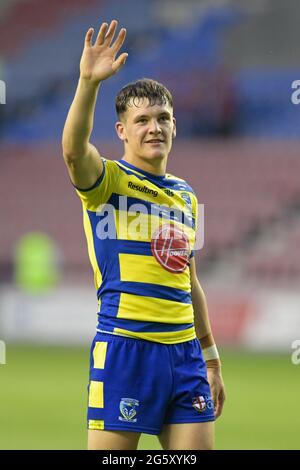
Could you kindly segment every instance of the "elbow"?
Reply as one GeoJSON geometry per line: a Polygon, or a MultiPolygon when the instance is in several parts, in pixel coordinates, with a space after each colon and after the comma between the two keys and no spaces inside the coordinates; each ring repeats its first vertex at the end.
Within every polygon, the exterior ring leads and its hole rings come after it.
{"type": "Polygon", "coordinates": [[[192,293],[196,291],[196,290],[199,291],[199,290],[202,291],[202,288],[199,281],[197,276],[192,276],[191,279],[191,291],[192,293]]]}
{"type": "Polygon", "coordinates": [[[63,155],[65,161],[67,162],[72,160],[74,156],[74,147],[68,138],[63,134],[61,143],[62,147],[63,155]]]}
{"type": "Polygon", "coordinates": [[[76,160],[76,156],[74,151],[72,151],[72,149],[67,148],[63,146],[63,156],[64,160],[67,165],[71,165],[76,160]]]}

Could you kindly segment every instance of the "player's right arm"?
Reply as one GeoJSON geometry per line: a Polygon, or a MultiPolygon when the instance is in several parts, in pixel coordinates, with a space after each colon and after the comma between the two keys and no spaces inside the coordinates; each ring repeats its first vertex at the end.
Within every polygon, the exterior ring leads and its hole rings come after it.
{"type": "Polygon", "coordinates": [[[76,92],[67,117],[63,132],[62,140],[63,154],[71,180],[75,186],[84,189],[88,189],[92,187],[101,176],[103,169],[103,165],[98,150],[90,142],[90,137],[93,127],[93,122],[96,102],[101,82],[118,72],[125,63],[128,53],[122,53],[116,60],[116,56],[123,44],[126,34],[126,30],[122,28],[114,42],[113,41],[118,22],[114,19],[110,24],[104,23],[100,27],[98,35],[93,46],[92,39],[94,31],[91,27],[86,34],[84,47],[80,63],[80,77],[76,92]]]}

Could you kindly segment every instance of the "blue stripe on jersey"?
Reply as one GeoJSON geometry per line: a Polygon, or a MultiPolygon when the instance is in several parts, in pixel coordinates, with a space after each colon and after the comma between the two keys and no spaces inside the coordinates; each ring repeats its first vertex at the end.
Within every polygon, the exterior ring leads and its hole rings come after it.
{"type": "Polygon", "coordinates": [[[118,253],[123,253],[138,254],[152,256],[151,243],[137,240],[117,239],[116,227],[115,226],[114,216],[109,218],[110,227],[109,232],[102,230],[102,238],[99,238],[99,233],[97,229],[98,224],[106,217],[105,208],[100,212],[98,213],[92,211],[86,210],[90,220],[93,236],[94,247],[99,268],[103,276],[105,272],[106,274],[105,267],[100,261],[109,261],[113,262],[114,259],[110,257],[113,253],[118,257],[118,253]],[[98,243],[100,239],[102,243],[98,243]],[[109,252],[109,258],[107,255],[109,252]],[[99,258],[97,255],[98,252],[99,258]],[[105,234],[106,238],[104,238],[105,234]]]}
{"type": "MultiPolygon", "coordinates": [[[[130,170],[130,169],[136,171],[141,174],[142,174],[148,179],[152,179],[156,182],[163,181],[166,177],[166,175],[155,175],[152,173],[147,172],[144,170],[138,168],[133,165],[122,159],[116,162],[121,164],[125,166],[130,170]]],[[[124,168],[120,167],[120,168],[128,174],[133,174],[133,172],[132,171],[125,170],[124,168]]]]}
{"type": "Polygon", "coordinates": [[[119,250],[120,253],[131,254],[138,254],[148,256],[153,256],[151,249],[151,244],[150,242],[146,242],[134,240],[118,240],[119,245],[118,246],[119,250]]]}
{"type": "MultiPolygon", "coordinates": [[[[128,212],[130,207],[134,204],[142,205],[140,212],[150,216],[151,215],[156,215],[163,219],[172,220],[183,224],[191,228],[194,228],[194,222],[191,213],[186,212],[184,213],[180,210],[171,208],[141,199],[127,196],[125,197],[113,192],[107,203],[112,205],[116,210],[122,210],[128,212]]],[[[107,209],[105,205],[101,209],[101,213],[97,216],[100,217],[107,209]]]]}
{"type": "Polygon", "coordinates": [[[137,282],[121,281],[114,279],[109,284],[109,288],[101,286],[98,290],[98,294],[101,299],[103,308],[103,302],[105,302],[105,294],[109,294],[109,298],[111,295],[110,291],[111,289],[115,292],[125,293],[168,300],[172,301],[181,302],[187,304],[192,304],[191,293],[178,289],[171,287],[160,285],[141,282],[137,282]]]}
{"type": "Polygon", "coordinates": [[[194,194],[193,190],[185,181],[169,178],[165,176],[157,176],[142,170],[134,166],[123,160],[120,160],[115,162],[125,166],[129,169],[127,170],[119,165],[119,168],[128,175],[132,175],[136,177],[142,181],[145,180],[153,182],[157,187],[166,188],[177,190],[190,192],[194,194]],[[135,173],[136,170],[140,174],[135,173]],[[141,176],[141,174],[144,175],[146,176],[141,176]]]}
{"type": "MultiPolygon", "coordinates": [[[[97,328],[105,331],[113,331],[114,328],[124,329],[136,332],[156,332],[158,333],[166,331],[166,323],[153,322],[137,321],[125,319],[117,318],[112,318],[103,314],[98,314],[99,323],[97,328]]],[[[194,327],[193,324],[171,324],[167,323],[168,331],[180,331],[194,327]]]]}
{"type": "MultiPolygon", "coordinates": [[[[99,216],[97,213],[87,210],[87,212],[91,225],[93,236],[93,244],[96,258],[103,280],[101,288],[105,289],[115,278],[120,279],[119,254],[119,245],[118,240],[108,239],[102,240],[100,244],[97,238],[97,225],[99,221],[99,216]],[[108,252],[110,256],[106,256],[108,252]]],[[[121,292],[115,292],[110,294],[111,299],[110,306],[110,313],[117,316],[121,292]]]]}

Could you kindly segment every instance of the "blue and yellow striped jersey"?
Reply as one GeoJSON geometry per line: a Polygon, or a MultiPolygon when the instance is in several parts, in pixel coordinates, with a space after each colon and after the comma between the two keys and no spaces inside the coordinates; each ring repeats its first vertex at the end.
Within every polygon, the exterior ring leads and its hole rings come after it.
{"type": "Polygon", "coordinates": [[[184,342],[195,338],[194,319],[191,295],[189,261],[193,254],[197,213],[197,199],[190,186],[183,180],[169,174],[158,176],[145,172],[123,160],[115,161],[103,159],[104,170],[100,178],[90,190],[75,189],[83,204],[84,227],[87,240],[89,256],[93,268],[99,308],[98,313],[98,331],[133,337],[167,344],[184,342]]]}

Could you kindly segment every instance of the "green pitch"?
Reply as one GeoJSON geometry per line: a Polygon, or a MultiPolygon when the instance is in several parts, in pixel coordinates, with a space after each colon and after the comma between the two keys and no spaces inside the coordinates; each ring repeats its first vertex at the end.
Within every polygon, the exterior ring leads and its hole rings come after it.
{"type": "MultiPolygon", "coordinates": [[[[0,449],[86,449],[85,417],[87,396],[86,391],[89,357],[88,349],[76,348],[19,346],[7,344],[7,364],[0,367],[0,449]]],[[[300,379],[300,366],[291,365],[290,355],[253,354],[237,351],[222,351],[223,373],[225,379],[227,394],[227,400],[223,415],[216,423],[216,449],[300,449],[300,408],[299,401],[300,379]]],[[[140,442],[140,449],[161,449],[157,440],[154,436],[143,435],[140,442]]]]}

